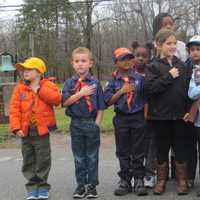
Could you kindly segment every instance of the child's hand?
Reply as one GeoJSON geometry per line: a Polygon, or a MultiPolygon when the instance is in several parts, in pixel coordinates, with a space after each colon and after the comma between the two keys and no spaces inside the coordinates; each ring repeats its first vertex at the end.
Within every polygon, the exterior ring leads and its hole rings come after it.
{"type": "Polygon", "coordinates": [[[134,91],[135,90],[135,86],[134,85],[129,83],[125,83],[121,89],[120,90],[120,91],[122,94],[134,91]]]}
{"type": "Polygon", "coordinates": [[[194,72],[194,77],[196,85],[200,85],[200,66],[196,66],[194,72]]]}
{"type": "Polygon", "coordinates": [[[186,113],[183,118],[184,121],[187,122],[189,121],[188,116],[189,118],[189,113],[186,113]]]}
{"type": "Polygon", "coordinates": [[[178,77],[179,77],[180,74],[178,69],[175,67],[174,67],[168,72],[171,74],[174,79],[178,77]]]}
{"type": "Polygon", "coordinates": [[[95,122],[98,127],[100,127],[101,122],[99,122],[96,120],[95,122]]]}
{"type": "Polygon", "coordinates": [[[19,130],[15,133],[20,137],[25,137],[25,135],[22,130],[19,130]]]}
{"type": "Polygon", "coordinates": [[[80,91],[80,95],[83,96],[89,96],[93,94],[94,94],[95,90],[96,90],[96,86],[94,85],[90,86],[84,86],[80,91]]]}

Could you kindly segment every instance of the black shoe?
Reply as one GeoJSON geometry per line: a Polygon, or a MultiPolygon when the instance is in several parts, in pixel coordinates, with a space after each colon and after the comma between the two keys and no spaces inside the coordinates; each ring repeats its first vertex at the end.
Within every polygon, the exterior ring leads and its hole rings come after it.
{"type": "Polygon", "coordinates": [[[188,186],[190,189],[194,188],[194,180],[193,179],[189,179],[188,182],[188,186]]]}
{"type": "Polygon", "coordinates": [[[135,179],[134,184],[134,191],[137,196],[144,196],[148,194],[146,188],[145,188],[143,179],[135,179]]]}
{"type": "Polygon", "coordinates": [[[132,186],[130,181],[122,180],[120,180],[118,184],[119,184],[117,189],[115,189],[114,194],[117,196],[122,196],[132,192],[132,186]]]}
{"type": "Polygon", "coordinates": [[[73,195],[73,198],[80,199],[84,198],[86,194],[85,186],[78,186],[75,191],[73,195]]]}
{"type": "Polygon", "coordinates": [[[98,196],[96,189],[96,187],[91,185],[88,185],[87,189],[86,198],[88,199],[97,198],[98,196]]]}
{"type": "Polygon", "coordinates": [[[200,197],[200,190],[198,190],[196,194],[197,197],[200,197]]]}

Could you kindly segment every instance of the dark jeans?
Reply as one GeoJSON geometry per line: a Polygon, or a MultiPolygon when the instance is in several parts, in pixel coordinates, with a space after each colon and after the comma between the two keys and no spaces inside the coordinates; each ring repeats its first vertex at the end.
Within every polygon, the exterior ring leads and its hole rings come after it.
{"type": "Polygon", "coordinates": [[[175,155],[175,160],[178,162],[182,163],[187,161],[188,156],[187,135],[188,134],[187,129],[187,124],[182,120],[152,120],[152,123],[155,134],[157,151],[156,149],[157,154],[157,158],[158,164],[163,164],[163,163],[168,161],[168,158],[170,147],[172,147],[174,151],[175,155]]]}
{"type": "Polygon", "coordinates": [[[113,118],[113,122],[115,130],[116,151],[116,155],[119,160],[120,167],[120,171],[118,173],[119,177],[122,179],[129,181],[134,177],[135,179],[139,178],[143,178],[145,173],[144,163],[145,153],[145,122],[143,118],[143,112],[142,114],[138,113],[140,114],[126,115],[117,115],[113,118]]]}
{"type": "Polygon", "coordinates": [[[156,150],[155,135],[152,126],[151,121],[147,121],[146,132],[146,144],[145,142],[146,147],[145,164],[145,176],[155,176],[156,162],[156,150]]]}
{"type": "Polygon", "coordinates": [[[71,133],[71,137],[72,151],[74,156],[75,164],[75,168],[76,180],[78,185],[81,186],[88,184],[90,184],[94,186],[98,185],[99,182],[98,177],[98,164],[99,158],[100,136],[100,130],[93,119],[72,119],[70,127],[71,133]]]}
{"type": "MultiPolygon", "coordinates": [[[[197,140],[198,146],[198,158],[200,164],[200,128],[198,127],[199,128],[196,127],[197,140]]],[[[200,174],[200,166],[199,168],[199,176],[200,174]]]]}
{"type": "Polygon", "coordinates": [[[188,140],[187,138],[189,150],[188,155],[188,179],[192,179],[194,180],[196,175],[197,161],[197,146],[199,146],[200,142],[200,128],[195,128],[193,124],[189,124],[188,135],[188,140]]]}
{"type": "Polygon", "coordinates": [[[49,135],[42,136],[38,136],[36,129],[33,129],[29,131],[29,136],[26,137],[21,139],[22,147],[22,151],[23,161],[22,172],[24,176],[28,181],[26,185],[27,191],[41,190],[45,189],[49,190],[50,186],[47,182],[48,177],[51,166],[51,157],[50,142],[49,135]]]}

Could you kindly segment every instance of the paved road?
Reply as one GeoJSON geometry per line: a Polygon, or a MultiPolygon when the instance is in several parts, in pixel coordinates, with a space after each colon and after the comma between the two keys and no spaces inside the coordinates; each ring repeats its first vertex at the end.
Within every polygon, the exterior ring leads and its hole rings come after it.
{"type": "MultiPolygon", "coordinates": [[[[139,199],[144,200],[155,200],[159,199],[168,200],[189,200],[200,199],[195,197],[196,190],[200,184],[196,182],[196,187],[188,196],[180,197],[176,195],[175,190],[175,184],[171,180],[168,184],[167,191],[163,196],[154,196],[151,190],[149,190],[149,195],[146,197],[137,197],[133,194],[128,195],[120,198],[113,195],[113,191],[118,180],[116,173],[118,169],[118,164],[114,154],[115,149],[114,144],[114,139],[110,136],[102,137],[102,142],[100,158],[100,184],[98,188],[99,195],[99,199],[104,200],[116,200],[120,199],[125,200],[139,199]]],[[[49,181],[52,185],[52,189],[50,193],[50,200],[70,200],[73,198],[71,196],[75,187],[74,171],[74,167],[73,160],[70,148],[70,139],[62,135],[54,135],[52,138],[52,168],[50,176],[49,181]]],[[[24,185],[25,181],[20,171],[22,162],[20,150],[19,145],[17,140],[17,147],[13,148],[4,149],[0,149],[0,200],[23,200],[24,198],[25,190],[24,185]]]]}

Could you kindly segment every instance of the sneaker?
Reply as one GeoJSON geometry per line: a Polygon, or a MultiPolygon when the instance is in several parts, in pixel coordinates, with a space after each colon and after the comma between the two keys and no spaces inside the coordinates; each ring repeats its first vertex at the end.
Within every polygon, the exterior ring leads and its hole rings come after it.
{"type": "Polygon", "coordinates": [[[73,195],[73,198],[81,199],[85,197],[86,193],[85,186],[78,186],[75,191],[73,195]]]}
{"type": "Polygon", "coordinates": [[[148,194],[146,188],[145,188],[143,179],[135,179],[134,191],[137,196],[144,196],[148,194]]]}
{"type": "Polygon", "coordinates": [[[49,191],[45,189],[43,190],[39,190],[38,193],[38,199],[43,200],[47,200],[49,197],[49,191]]]}
{"type": "Polygon", "coordinates": [[[146,176],[144,179],[144,186],[147,188],[153,188],[155,185],[155,177],[153,176],[146,176]]]}
{"type": "Polygon", "coordinates": [[[120,180],[118,184],[118,188],[116,190],[115,188],[114,195],[119,196],[123,196],[127,194],[132,192],[132,187],[131,182],[124,180],[120,180]]]}
{"type": "Polygon", "coordinates": [[[198,190],[196,194],[197,197],[200,197],[200,190],[198,190]]]}
{"type": "Polygon", "coordinates": [[[38,199],[38,192],[36,191],[30,191],[32,192],[27,192],[27,200],[34,200],[38,199]]]}
{"type": "Polygon", "coordinates": [[[96,189],[96,187],[91,185],[88,185],[87,189],[86,198],[88,199],[97,198],[98,196],[96,189]]]}

